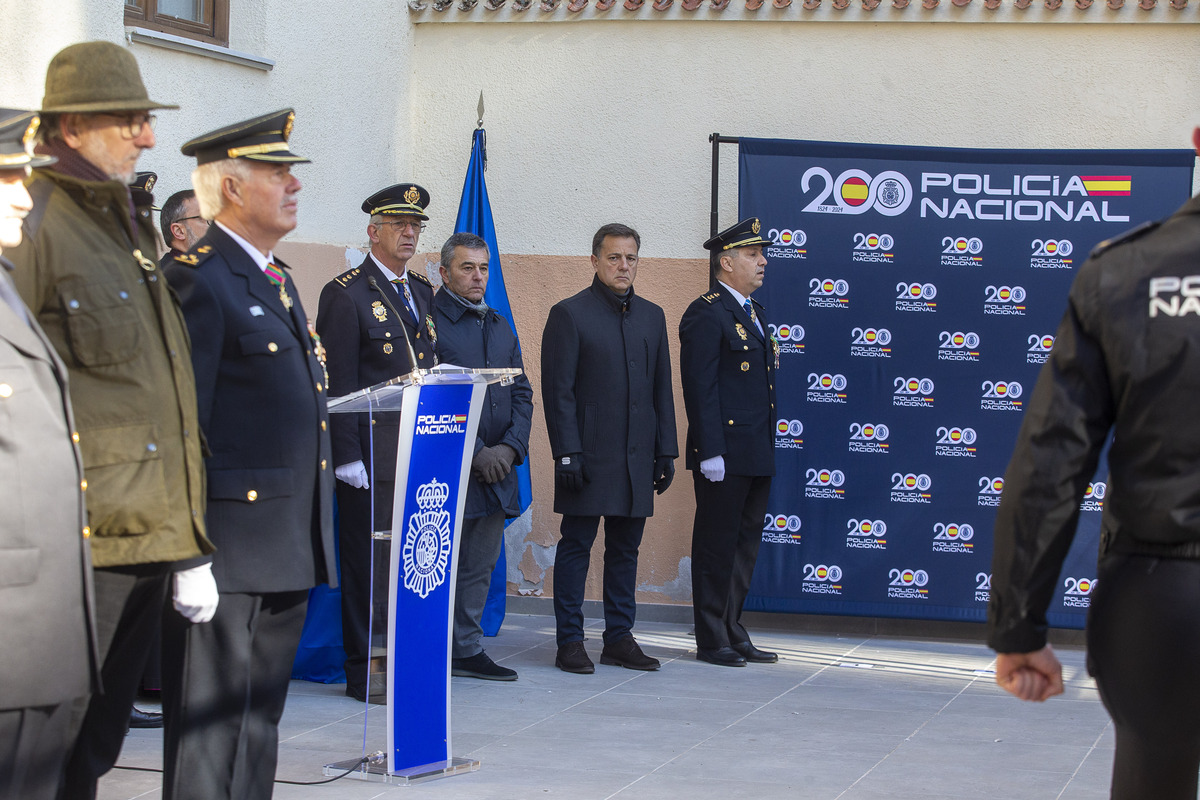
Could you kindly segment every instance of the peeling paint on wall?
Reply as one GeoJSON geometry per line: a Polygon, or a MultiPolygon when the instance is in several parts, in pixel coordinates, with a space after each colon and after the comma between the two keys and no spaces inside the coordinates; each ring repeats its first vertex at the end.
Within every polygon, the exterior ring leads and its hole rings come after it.
{"type": "Polygon", "coordinates": [[[530,596],[540,596],[544,594],[546,572],[554,563],[556,546],[544,546],[528,540],[532,529],[532,507],[505,528],[506,577],[507,582],[519,595],[530,596]]]}
{"type": "Polygon", "coordinates": [[[637,588],[639,592],[655,592],[666,596],[675,602],[688,603],[692,602],[691,561],[690,556],[685,556],[679,559],[677,577],[661,585],[653,585],[647,582],[640,583],[637,588]]]}

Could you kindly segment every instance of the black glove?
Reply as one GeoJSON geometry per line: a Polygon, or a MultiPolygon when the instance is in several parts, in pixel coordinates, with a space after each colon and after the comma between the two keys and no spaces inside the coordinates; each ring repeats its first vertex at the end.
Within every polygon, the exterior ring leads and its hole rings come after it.
{"type": "Polygon", "coordinates": [[[674,459],[670,457],[663,456],[655,459],[653,473],[654,477],[653,484],[656,493],[660,495],[664,493],[672,483],[675,472],[673,463],[674,459]]]}
{"type": "Polygon", "coordinates": [[[584,484],[588,479],[586,470],[580,453],[563,455],[555,464],[555,477],[558,488],[565,491],[572,491],[577,492],[582,490],[584,484]]]}
{"type": "Polygon", "coordinates": [[[511,471],[511,465],[516,455],[508,445],[498,445],[493,447],[484,447],[475,456],[472,462],[472,472],[479,481],[488,484],[493,484],[502,481],[511,471]]]}

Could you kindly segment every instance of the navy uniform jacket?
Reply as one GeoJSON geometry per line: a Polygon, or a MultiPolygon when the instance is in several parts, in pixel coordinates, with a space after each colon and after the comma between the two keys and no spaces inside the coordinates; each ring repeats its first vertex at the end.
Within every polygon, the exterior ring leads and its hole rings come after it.
{"type": "MultiPolygon", "coordinates": [[[[492,309],[482,319],[451,296],[444,288],[434,298],[434,314],[438,333],[437,352],[440,362],[470,368],[524,368],[519,344],[506,319],[492,309]]],[[[476,454],[483,448],[504,444],[510,446],[516,454],[514,465],[523,464],[526,458],[533,406],[532,389],[526,376],[522,374],[509,384],[496,383],[488,385],[473,450],[476,454]]],[[[488,516],[502,509],[508,518],[519,516],[518,476],[514,469],[499,483],[486,484],[471,478],[463,516],[468,519],[488,516]]]]}
{"type": "Polygon", "coordinates": [[[0,710],[51,705],[99,691],[92,599],[92,571],[82,488],[83,466],[78,446],[73,443],[74,426],[68,396],[67,369],[19,299],[9,279],[7,262],[0,258],[0,676],[0,710]]]}
{"type": "Polygon", "coordinates": [[[678,455],[670,362],[664,311],[657,305],[633,294],[623,301],[596,278],[589,288],[552,306],[543,334],[541,360],[542,394],[552,454],[556,461],[564,455],[582,452],[587,481],[579,492],[555,489],[554,512],[568,515],[649,517],[653,514],[653,468],[656,457],[678,455]]]}
{"type": "Polygon", "coordinates": [[[1113,432],[1107,488],[1101,526],[1101,555],[1113,552],[1173,558],[1200,559],[1200,426],[1194,414],[1200,383],[1200,194],[1159,226],[1148,226],[1097,248],[1075,276],[1049,359],[1039,373],[1007,472],[996,520],[988,643],[999,652],[1028,652],[1040,649],[1046,642],[1046,612],[1076,529],[1080,502],[1095,471],[1101,450],[1113,432]]]}
{"type": "Polygon", "coordinates": [[[762,304],[752,299],[765,335],[761,335],[745,310],[719,282],[712,290],[691,303],[681,319],[679,333],[681,344],[681,377],[688,423],[685,464],[689,470],[698,470],[701,461],[720,455],[724,457],[726,474],[748,476],[774,476],[775,381],[776,351],[762,304]]]}
{"type": "MultiPolygon", "coordinates": [[[[432,312],[434,290],[428,280],[418,272],[408,271],[408,282],[421,319],[420,325],[414,325],[405,311],[403,293],[385,278],[369,254],[361,265],[340,275],[325,285],[320,296],[316,326],[326,351],[331,397],[338,397],[409,373],[411,369],[404,333],[406,328],[413,345],[419,369],[431,369],[434,365],[435,331],[432,312]],[[399,321],[367,281],[372,276],[401,315],[399,321]]],[[[333,459],[336,467],[362,460],[370,468],[369,415],[361,414],[333,414],[333,459]]],[[[400,412],[376,413],[373,437],[376,456],[373,475],[375,481],[394,481],[400,412]]]]}
{"type": "Polygon", "coordinates": [[[280,300],[279,291],[237,242],[215,224],[188,255],[179,256],[166,275],[179,296],[192,344],[200,424],[211,452],[206,461],[209,532],[218,549],[213,559],[213,571],[219,591],[264,593],[304,590],[324,581],[336,586],[332,515],[333,470],[323,369],[317,359],[295,284],[287,281],[293,306],[289,313],[280,300]]]}

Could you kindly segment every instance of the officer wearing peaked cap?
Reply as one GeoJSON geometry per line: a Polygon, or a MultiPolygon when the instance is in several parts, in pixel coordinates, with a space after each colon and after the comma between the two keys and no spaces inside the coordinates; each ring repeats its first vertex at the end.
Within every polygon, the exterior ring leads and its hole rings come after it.
{"type": "Polygon", "coordinates": [[[710,254],[710,291],[691,303],[680,321],[681,375],[687,418],[686,467],[692,471],[697,505],[692,540],[692,585],[698,659],[724,666],[744,666],[747,662],[774,663],[778,655],[755,648],[740,620],[757,556],[774,466],[774,421],[777,345],[765,320],[765,308],[750,296],[762,284],[766,262],[762,249],[771,243],[762,238],[759,219],[747,218],[703,243],[710,254]]]}
{"type": "Polygon", "coordinates": [[[291,669],[305,617],[309,589],[319,583],[337,584],[332,525],[333,468],[321,351],[286,266],[272,252],[278,241],[296,226],[300,182],[291,172],[291,165],[308,162],[288,147],[295,114],[288,108],[214,131],[185,143],[182,151],[197,158],[193,182],[202,215],[214,221],[203,239],[165,270],[180,299],[193,344],[200,424],[212,454],[207,458],[208,526],[218,550],[212,558],[212,576],[221,595],[214,618],[205,625],[172,618],[163,628],[164,726],[164,800],[210,800],[271,796],[277,755],[277,725],[284,708],[291,669]]]}
{"type": "MultiPolygon", "coordinates": [[[[371,249],[361,264],[331,280],[321,291],[316,327],[328,352],[331,396],[340,396],[403,375],[416,368],[429,369],[435,364],[436,329],[433,319],[433,287],[421,270],[408,269],[428,217],[429,193],[417,184],[401,183],[384,188],[362,201],[361,210],[370,217],[366,227],[371,249]]],[[[343,642],[346,652],[347,695],[363,701],[382,686],[368,687],[368,619],[370,591],[371,530],[390,530],[399,424],[399,412],[375,414],[337,414],[332,421],[334,462],[336,466],[342,585],[343,642]],[[373,523],[371,516],[371,492],[375,492],[373,523]]]]}
{"type": "MultiPolygon", "coordinates": [[[[84,535],[83,463],[71,436],[74,428],[67,388],[68,371],[16,292],[8,275],[13,266],[0,256],[0,417],[0,453],[0,549],[6,570],[0,584],[0,740],[0,797],[46,800],[56,797],[73,737],[70,724],[72,708],[92,691],[97,665],[89,541],[84,535]]],[[[22,238],[22,222],[33,204],[23,183],[31,166],[44,167],[56,162],[52,157],[31,155],[32,139],[40,118],[33,112],[0,108],[0,250],[17,246],[22,238]]]]}

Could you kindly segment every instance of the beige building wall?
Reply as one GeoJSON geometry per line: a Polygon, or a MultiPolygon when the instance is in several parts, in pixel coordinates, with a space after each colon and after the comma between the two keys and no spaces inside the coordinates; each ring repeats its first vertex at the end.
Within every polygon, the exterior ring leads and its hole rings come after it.
{"type": "MultiPolygon", "coordinates": [[[[1061,9],[970,6],[836,11],[828,3],[812,11],[789,9],[681,11],[566,10],[487,8],[412,11],[395,0],[360,0],[338,4],[231,0],[230,50],[275,62],[268,71],[138,43],[132,44],[152,96],[183,106],[160,114],[158,147],[143,157],[142,167],[160,173],[159,199],[186,185],[191,165],[177,153],[182,141],[223,124],[286,106],[296,107],[295,149],[315,162],[296,169],[303,183],[300,226],[278,250],[294,269],[305,305],[314,314],[321,284],[361,258],[366,218],[357,208],[366,194],[398,180],[414,180],[432,191],[431,222],[416,262],[436,275],[436,250],[453,228],[481,90],[485,97],[489,163],[487,177],[507,282],[531,379],[538,390],[541,330],[550,305],[588,285],[590,235],[605,221],[627,221],[644,236],[637,291],[665,308],[672,333],[672,358],[679,363],[674,328],[685,306],[708,285],[701,244],[709,230],[710,134],[961,147],[1068,148],[1181,148],[1200,119],[1198,4],[1185,8],[1061,9]]],[[[120,0],[56,0],[0,6],[0,41],[8,58],[0,83],[3,105],[37,107],[46,65],[61,46],[90,37],[126,42],[120,0]]],[[[642,601],[689,603],[688,556],[693,508],[691,480],[678,461],[678,476],[647,527],[638,581],[642,601]]],[[[552,512],[552,468],[539,397],[530,447],[535,499],[530,523],[509,534],[510,591],[551,594],[558,519],[552,512]]],[[[736,216],[736,147],[722,150],[720,223],[731,224],[736,216]]],[[[686,423],[678,387],[676,399],[681,446],[686,423]]],[[[597,554],[587,596],[599,597],[597,554]]]]}

